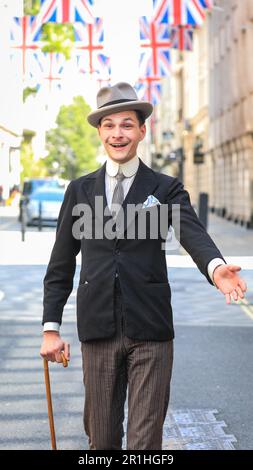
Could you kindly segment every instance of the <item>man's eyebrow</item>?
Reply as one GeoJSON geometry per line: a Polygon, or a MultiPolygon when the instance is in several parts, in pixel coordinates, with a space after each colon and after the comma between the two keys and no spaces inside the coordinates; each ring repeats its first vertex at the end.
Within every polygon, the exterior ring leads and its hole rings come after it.
{"type": "MultiPolygon", "coordinates": [[[[128,118],[125,118],[124,117],[123,122],[130,121],[134,122],[134,120],[130,117],[126,117],[128,118]]],[[[103,122],[107,121],[111,122],[114,121],[110,118],[106,117],[107,118],[103,118],[102,121],[103,122]]]]}

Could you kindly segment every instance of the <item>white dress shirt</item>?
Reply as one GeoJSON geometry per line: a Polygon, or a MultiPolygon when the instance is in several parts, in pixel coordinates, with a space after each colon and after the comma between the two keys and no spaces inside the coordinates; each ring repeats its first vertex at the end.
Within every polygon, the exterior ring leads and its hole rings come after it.
{"type": "MultiPolygon", "coordinates": [[[[105,179],[105,190],[108,208],[111,209],[111,206],[114,189],[117,183],[117,181],[115,177],[120,169],[125,177],[122,182],[123,189],[125,198],[133,182],[134,178],[139,166],[139,159],[137,155],[129,161],[125,163],[121,164],[115,162],[108,157],[106,164],[105,179]]],[[[213,273],[216,267],[222,264],[225,264],[223,260],[219,258],[215,258],[210,261],[207,268],[209,276],[213,282],[213,273]]],[[[59,331],[61,325],[57,322],[46,322],[43,327],[43,331],[59,331]]]]}
{"type": "Polygon", "coordinates": [[[105,189],[108,208],[111,209],[111,206],[113,194],[117,181],[115,177],[119,171],[119,168],[125,177],[122,181],[122,183],[124,194],[124,198],[125,198],[133,182],[134,178],[139,166],[139,160],[137,155],[129,161],[125,163],[121,164],[115,162],[108,157],[106,164],[105,181],[105,189]]]}

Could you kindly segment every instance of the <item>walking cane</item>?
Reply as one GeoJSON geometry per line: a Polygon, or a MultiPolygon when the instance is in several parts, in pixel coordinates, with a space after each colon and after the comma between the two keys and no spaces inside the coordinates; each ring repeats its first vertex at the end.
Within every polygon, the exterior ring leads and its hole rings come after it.
{"type": "MultiPolygon", "coordinates": [[[[48,362],[48,360],[44,358],[43,363],[44,361],[44,375],[45,379],[46,393],[48,409],[48,414],[50,430],[52,450],[57,450],[55,433],[54,422],[52,403],[51,393],[50,380],[48,362]]],[[[68,362],[63,352],[61,354],[63,362],[63,367],[67,367],[68,366],[68,362]]]]}

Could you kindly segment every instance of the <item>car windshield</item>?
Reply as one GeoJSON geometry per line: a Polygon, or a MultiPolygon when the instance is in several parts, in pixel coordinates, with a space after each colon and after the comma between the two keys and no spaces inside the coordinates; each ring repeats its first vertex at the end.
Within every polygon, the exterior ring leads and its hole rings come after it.
{"type": "Polygon", "coordinates": [[[26,195],[36,191],[41,188],[46,186],[52,188],[60,188],[61,186],[58,180],[54,180],[38,179],[39,180],[35,180],[27,181],[24,183],[23,194],[26,195]]]}
{"type": "Polygon", "coordinates": [[[64,191],[43,191],[39,190],[34,193],[33,194],[31,197],[32,200],[47,201],[58,201],[62,202],[64,197],[64,191]]]}

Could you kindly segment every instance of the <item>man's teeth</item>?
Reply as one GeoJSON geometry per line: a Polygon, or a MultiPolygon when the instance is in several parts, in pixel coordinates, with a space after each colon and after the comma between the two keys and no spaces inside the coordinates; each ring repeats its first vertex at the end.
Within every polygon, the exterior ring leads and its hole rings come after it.
{"type": "Polygon", "coordinates": [[[123,147],[127,145],[127,143],[123,144],[110,144],[114,147],[123,147]]]}

